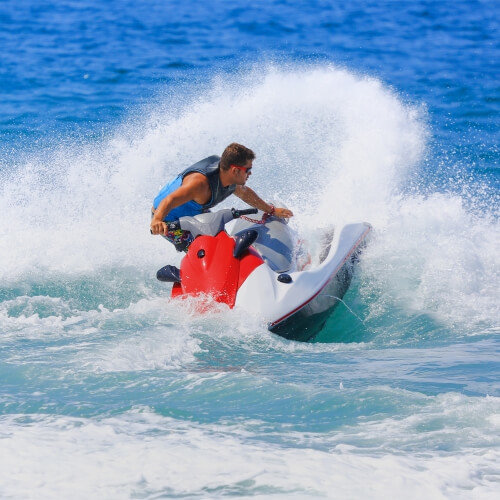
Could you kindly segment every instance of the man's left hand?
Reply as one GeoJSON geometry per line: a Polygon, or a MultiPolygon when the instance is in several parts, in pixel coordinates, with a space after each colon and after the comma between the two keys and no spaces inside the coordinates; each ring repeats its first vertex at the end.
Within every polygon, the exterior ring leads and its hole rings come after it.
{"type": "Polygon", "coordinates": [[[280,208],[276,207],[274,213],[275,216],[281,218],[288,218],[293,216],[293,214],[291,210],[284,208],[280,208]]]}

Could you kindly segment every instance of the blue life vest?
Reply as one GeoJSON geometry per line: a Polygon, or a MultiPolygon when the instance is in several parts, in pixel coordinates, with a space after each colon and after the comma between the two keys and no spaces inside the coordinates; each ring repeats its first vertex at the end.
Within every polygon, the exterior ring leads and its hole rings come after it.
{"type": "Polygon", "coordinates": [[[235,191],[237,185],[222,186],[219,175],[220,170],[219,166],[220,156],[213,155],[200,161],[189,167],[182,172],[173,180],[162,188],[154,200],[153,207],[156,210],[163,199],[171,193],[180,187],[185,176],[194,172],[199,172],[207,177],[211,191],[211,198],[207,203],[202,205],[192,200],[185,203],[171,210],[164,218],[165,221],[172,221],[184,216],[193,216],[207,211],[212,207],[221,202],[235,191]]]}

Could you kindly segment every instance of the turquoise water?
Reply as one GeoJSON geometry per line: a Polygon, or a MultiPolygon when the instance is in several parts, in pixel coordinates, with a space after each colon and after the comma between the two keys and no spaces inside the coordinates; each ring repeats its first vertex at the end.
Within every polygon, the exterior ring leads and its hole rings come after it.
{"type": "Polygon", "coordinates": [[[348,5],[280,1],[252,3],[112,2],[3,2],[0,8],[0,41],[4,48],[0,71],[0,222],[0,381],[0,498],[207,498],[230,497],[285,498],[497,498],[500,473],[499,334],[498,119],[498,8],[494,2],[353,2],[348,5]],[[266,199],[289,206],[296,215],[291,223],[316,255],[320,229],[354,220],[368,220],[375,228],[350,289],[314,343],[294,343],[270,334],[260,320],[218,306],[202,317],[192,302],[169,301],[169,287],[154,280],[157,268],[180,261],[174,250],[149,234],[149,209],[158,189],[182,168],[210,154],[219,154],[232,140],[246,144],[257,153],[250,185],[266,199]]]}

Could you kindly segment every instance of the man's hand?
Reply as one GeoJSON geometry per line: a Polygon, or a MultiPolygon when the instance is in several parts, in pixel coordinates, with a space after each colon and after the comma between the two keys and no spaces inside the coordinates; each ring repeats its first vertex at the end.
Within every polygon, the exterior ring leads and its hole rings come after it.
{"type": "Polygon", "coordinates": [[[284,208],[280,208],[276,207],[274,213],[275,216],[281,218],[288,218],[293,216],[293,212],[288,209],[284,208]]]}
{"type": "Polygon", "coordinates": [[[154,235],[160,234],[165,235],[167,231],[167,225],[164,221],[155,219],[153,218],[150,225],[151,233],[154,235]]]}

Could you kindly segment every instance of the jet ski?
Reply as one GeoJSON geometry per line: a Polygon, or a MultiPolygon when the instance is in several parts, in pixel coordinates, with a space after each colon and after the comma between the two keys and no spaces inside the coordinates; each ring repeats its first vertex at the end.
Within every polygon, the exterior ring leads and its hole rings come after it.
{"type": "Polygon", "coordinates": [[[345,225],[337,230],[326,233],[316,266],[299,258],[300,244],[286,220],[261,213],[261,219],[249,219],[248,215],[258,213],[256,209],[241,210],[224,209],[216,212],[205,213],[192,217],[181,217],[178,221],[167,223],[170,230],[182,229],[190,231],[195,238],[182,260],[179,268],[169,265],[159,270],[156,277],[161,281],[173,282],[172,297],[182,297],[208,295],[218,302],[227,304],[231,308],[239,309],[264,321],[270,331],[290,340],[303,341],[311,340],[321,329],[349,287],[357,259],[371,230],[370,224],[363,222],[345,225]]]}

